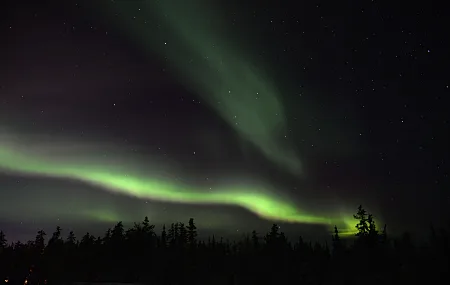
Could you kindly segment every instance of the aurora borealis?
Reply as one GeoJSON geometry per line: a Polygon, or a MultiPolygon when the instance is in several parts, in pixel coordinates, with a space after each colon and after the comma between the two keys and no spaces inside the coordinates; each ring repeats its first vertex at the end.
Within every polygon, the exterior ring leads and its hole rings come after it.
{"type": "MultiPolygon", "coordinates": [[[[38,176],[52,178],[68,179],[82,182],[106,191],[145,200],[150,200],[186,204],[228,205],[242,207],[263,219],[292,223],[316,224],[331,227],[336,224],[342,226],[344,231],[352,232],[352,228],[348,228],[348,220],[338,215],[332,216],[316,216],[309,213],[302,213],[301,209],[286,199],[281,199],[274,191],[270,192],[262,186],[250,185],[237,185],[217,188],[213,191],[173,182],[168,179],[164,180],[133,174],[133,167],[111,167],[106,163],[100,160],[92,161],[80,159],[83,154],[83,150],[77,150],[77,154],[72,152],[72,148],[66,146],[67,143],[59,145],[48,142],[44,145],[37,144],[31,151],[27,146],[23,146],[20,139],[11,140],[9,136],[3,134],[2,139],[3,144],[0,150],[1,160],[0,167],[3,173],[16,173],[28,176],[38,176]]],[[[75,211],[72,216],[86,217],[102,221],[109,221],[114,219],[110,215],[96,209],[81,209],[75,211]]]]}
{"type": "MultiPolygon", "coordinates": [[[[357,46],[349,35],[357,35],[356,26],[370,34],[382,34],[382,29],[374,33],[370,19],[358,18],[363,24],[354,25],[333,14],[337,7],[303,3],[300,10],[288,5],[273,7],[267,2],[257,9],[251,3],[170,0],[163,1],[68,1],[64,3],[36,4],[20,7],[11,1],[1,31],[9,45],[2,47],[0,73],[0,226],[16,238],[32,235],[36,228],[60,225],[65,228],[95,231],[100,225],[121,221],[131,223],[147,215],[157,226],[194,217],[200,229],[234,235],[254,229],[262,231],[275,221],[288,232],[321,231],[325,235],[335,224],[348,235],[354,231],[352,215],[360,203],[375,215],[377,222],[408,228],[420,221],[422,227],[448,198],[443,190],[448,180],[445,157],[446,143],[443,104],[421,102],[419,91],[449,92],[446,83],[437,88],[425,79],[420,86],[405,87],[401,80],[419,75],[404,71],[410,62],[392,63],[393,53],[385,52],[395,36],[387,33],[382,40],[371,35],[374,45],[357,46]],[[399,218],[399,212],[415,212],[419,208],[426,213],[406,222],[399,218]]],[[[421,44],[427,48],[413,47],[416,58],[424,66],[430,58],[431,43],[421,44]]]]}
{"type": "Polygon", "coordinates": [[[95,167],[90,164],[63,164],[43,158],[35,158],[24,149],[4,148],[1,153],[3,158],[1,166],[4,171],[12,171],[25,174],[74,179],[101,187],[113,192],[121,193],[143,199],[151,199],[163,201],[183,203],[237,205],[248,209],[263,218],[283,221],[324,224],[332,224],[331,219],[303,215],[293,206],[286,202],[277,201],[276,197],[261,192],[244,186],[236,189],[220,189],[210,193],[187,189],[180,185],[175,185],[145,178],[132,176],[126,173],[116,172],[104,166],[95,167]]]}
{"type": "Polygon", "coordinates": [[[142,49],[149,52],[155,52],[161,57],[165,57],[179,79],[203,99],[238,133],[246,140],[251,142],[269,159],[296,174],[301,174],[301,163],[291,146],[281,139],[288,131],[285,112],[279,91],[268,76],[248,59],[242,48],[237,45],[223,32],[226,28],[225,22],[208,1],[187,2],[183,1],[158,1],[152,2],[144,1],[138,11],[145,17],[155,17],[161,24],[160,31],[155,27],[132,21],[136,7],[125,2],[119,2],[113,7],[119,16],[113,19],[120,25],[130,26],[124,31],[138,44],[142,44],[142,49]],[[162,40],[154,42],[155,35],[162,40]]]}

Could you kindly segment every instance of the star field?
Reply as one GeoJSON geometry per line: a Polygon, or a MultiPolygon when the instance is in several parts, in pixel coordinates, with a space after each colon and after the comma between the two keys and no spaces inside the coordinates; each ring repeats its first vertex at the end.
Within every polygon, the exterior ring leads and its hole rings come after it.
{"type": "Polygon", "coordinates": [[[448,40],[438,32],[448,24],[442,9],[410,3],[387,4],[380,1],[318,1],[297,3],[217,1],[165,1],[67,1],[63,3],[48,1],[23,4],[9,0],[2,4],[0,32],[2,39],[0,64],[0,228],[15,238],[31,237],[37,228],[55,227],[96,230],[98,224],[139,220],[146,215],[157,225],[195,217],[200,228],[231,234],[265,228],[276,219],[289,231],[324,232],[336,223],[351,227],[347,221],[360,203],[366,206],[380,221],[400,230],[420,232],[443,215],[449,204],[449,115],[448,40]]]}

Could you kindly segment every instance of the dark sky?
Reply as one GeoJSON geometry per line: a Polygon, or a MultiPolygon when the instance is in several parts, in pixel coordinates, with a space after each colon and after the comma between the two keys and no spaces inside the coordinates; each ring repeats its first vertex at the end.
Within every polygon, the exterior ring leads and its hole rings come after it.
{"type": "Polygon", "coordinates": [[[100,233],[120,219],[128,223],[147,216],[157,225],[195,218],[201,229],[232,235],[254,229],[263,230],[275,221],[286,226],[287,232],[317,233],[335,223],[343,225],[360,203],[395,232],[406,230],[420,232],[430,225],[444,222],[450,201],[449,188],[449,48],[445,10],[437,5],[379,1],[243,1],[167,1],[160,5],[153,1],[6,1],[0,7],[0,225],[10,240],[31,238],[39,227],[50,231],[59,223],[63,228],[100,233]],[[303,217],[291,224],[294,215],[283,214],[284,202],[291,203],[303,217]],[[329,225],[311,222],[312,218],[332,219],[329,225]],[[120,183],[111,181],[121,176],[135,178],[120,183]],[[264,215],[271,211],[276,213],[273,219],[264,215]],[[154,194],[160,189],[165,189],[160,196],[154,194]]]}

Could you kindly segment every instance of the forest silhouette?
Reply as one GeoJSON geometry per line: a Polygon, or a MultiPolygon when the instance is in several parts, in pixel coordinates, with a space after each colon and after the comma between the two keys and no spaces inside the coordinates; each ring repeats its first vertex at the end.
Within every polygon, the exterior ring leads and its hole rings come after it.
{"type": "Polygon", "coordinates": [[[354,238],[342,238],[337,227],[327,244],[307,242],[300,237],[289,240],[275,223],[265,235],[252,231],[241,240],[230,241],[213,235],[206,240],[198,239],[194,219],[189,219],[188,223],[174,223],[157,233],[147,217],[127,230],[121,221],[99,238],[87,232],[78,240],[72,230],[67,237],[62,237],[62,230],[58,225],[46,244],[46,232],[39,230],[34,241],[9,243],[4,233],[0,231],[0,272],[5,278],[4,283],[21,285],[72,284],[76,282],[99,283],[104,282],[172,285],[189,284],[363,284],[449,284],[449,233],[447,229],[430,229],[429,239],[419,244],[414,243],[408,232],[398,238],[389,237],[386,225],[379,230],[372,216],[361,205],[354,216],[357,232],[354,238]]]}

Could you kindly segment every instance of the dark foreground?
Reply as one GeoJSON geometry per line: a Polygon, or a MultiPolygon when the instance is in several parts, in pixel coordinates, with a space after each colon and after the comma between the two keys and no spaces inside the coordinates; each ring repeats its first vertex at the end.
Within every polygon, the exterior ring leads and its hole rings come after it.
{"type": "Polygon", "coordinates": [[[211,236],[207,241],[197,239],[197,231],[193,218],[186,224],[174,223],[157,234],[147,218],[126,231],[120,221],[99,238],[87,233],[78,240],[71,231],[65,239],[61,237],[61,228],[57,228],[45,244],[46,233],[39,230],[35,239],[25,244],[20,242],[8,244],[5,235],[0,231],[0,275],[5,276],[4,283],[21,285],[100,284],[154,284],[158,285],[193,284],[232,284],[236,285],[269,284],[450,284],[449,271],[450,236],[447,229],[430,229],[429,239],[419,243],[413,241],[410,235],[406,233],[400,238],[389,238],[386,225],[379,231],[372,216],[359,207],[355,219],[357,234],[353,239],[342,239],[337,228],[326,244],[306,242],[300,237],[289,239],[274,224],[267,234],[260,235],[254,231],[237,242],[211,236]]]}

